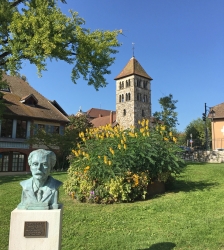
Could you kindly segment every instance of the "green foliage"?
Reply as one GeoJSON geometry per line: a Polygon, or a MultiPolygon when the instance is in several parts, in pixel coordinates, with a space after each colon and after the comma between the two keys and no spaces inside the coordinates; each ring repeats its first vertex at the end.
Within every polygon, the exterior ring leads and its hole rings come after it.
{"type": "Polygon", "coordinates": [[[52,133],[47,133],[44,129],[40,129],[36,131],[36,133],[27,140],[27,143],[32,144],[41,145],[45,145],[48,149],[52,150],[56,153],[57,159],[57,166],[55,166],[59,169],[64,169],[68,167],[68,160],[67,158],[70,153],[72,149],[76,148],[77,143],[81,140],[79,137],[80,132],[92,127],[92,125],[87,118],[83,115],[78,117],[74,115],[71,115],[68,117],[70,121],[65,128],[64,134],[52,133]]]}
{"type": "Polygon", "coordinates": [[[113,56],[117,52],[116,48],[120,46],[118,42],[117,37],[120,31],[103,31],[99,30],[91,31],[83,27],[85,20],[78,16],[78,12],[70,11],[71,16],[69,17],[63,14],[57,5],[57,1],[53,0],[19,0],[12,2],[8,0],[0,0],[0,68],[6,71],[10,71],[14,74],[20,69],[23,60],[27,60],[32,64],[36,65],[39,73],[46,69],[46,59],[52,59],[61,60],[74,65],[72,72],[72,79],[75,84],[78,78],[82,75],[89,85],[93,85],[96,89],[106,86],[105,74],[110,74],[109,68],[113,63],[115,59],[113,56]]]}
{"type": "Polygon", "coordinates": [[[70,158],[70,167],[68,171],[68,180],[64,183],[65,192],[81,201],[92,201],[102,203],[110,203],[116,201],[132,201],[138,199],[145,199],[147,192],[147,187],[150,182],[155,180],[166,181],[172,173],[177,174],[179,173],[183,163],[178,155],[180,150],[175,143],[176,139],[172,135],[172,133],[165,130],[165,126],[157,126],[156,129],[150,129],[148,120],[141,121],[141,128],[132,128],[129,130],[123,130],[119,127],[112,128],[111,126],[96,128],[87,130],[85,134],[82,131],[79,135],[82,140],[78,145],[78,149],[72,151],[70,158]]]}
{"type": "Polygon", "coordinates": [[[172,94],[168,94],[170,95],[163,97],[159,99],[159,102],[161,106],[162,111],[158,112],[156,112],[152,115],[158,120],[156,121],[160,121],[170,130],[174,129],[178,123],[177,115],[178,115],[176,111],[175,113],[176,105],[174,105],[178,102],[177,100],[173,100],[173,98],[172,94]]]}
{"type": "MultiPolygon", "coordinates": [[[[190,139],[192,137],[189,135],[192,135],[193,142],[193,146],[201,147],[205,146],[206,142],[205,131],[205,123],[201,118],[197,118],[199,119],[194,120],[186,127],[185,132],[186,136],[185,139],[186,141],[190,139]]],[[[207,118],[206,125],[207,123],[208,133],[208,139],[211,140],[211,121],[208,119],[207,118]]]]}

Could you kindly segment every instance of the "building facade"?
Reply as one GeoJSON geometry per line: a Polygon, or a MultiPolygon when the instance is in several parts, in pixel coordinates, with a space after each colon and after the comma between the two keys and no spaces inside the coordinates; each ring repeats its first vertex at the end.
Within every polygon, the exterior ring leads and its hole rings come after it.
{"type": "Polygon", "coordinates": [[[211,120],[212,138],[212,148],[213,150],[222,149],[224,150],[224,103],[221,103],[211,108],[210,112],[208,116],[211,120]]]}
{"type": "Polygon", "coordinates": [[[44,129],[48,133],[54,133],[63,134],[65,126],[69,121],[65,112],[56,101],[49,101],[27,83],[23,80],[17,77],[5,75],[4,78],[8,84],[8,88],[2,89],[3,97],[6,108],[3,117],[0,122],[0,172],[28,172],[30,171],[27,160],[29,153],[39,147],[34,145],[30,145],[25,141],[39,129],[44,129]]]}

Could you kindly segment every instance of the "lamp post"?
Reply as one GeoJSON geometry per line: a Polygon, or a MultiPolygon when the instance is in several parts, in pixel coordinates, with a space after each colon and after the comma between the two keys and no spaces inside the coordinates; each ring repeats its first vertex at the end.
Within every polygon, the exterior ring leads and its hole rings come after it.
{"type": "Polygon", "coordinates": [[[214,139],[214,145],[213,149],[215,149],[215,136],[214,123],[213,118],[214,120],[215,115],[215,111],[213,109],[208,113],[211,115],[212,127],[212,136],[214,139]]]}

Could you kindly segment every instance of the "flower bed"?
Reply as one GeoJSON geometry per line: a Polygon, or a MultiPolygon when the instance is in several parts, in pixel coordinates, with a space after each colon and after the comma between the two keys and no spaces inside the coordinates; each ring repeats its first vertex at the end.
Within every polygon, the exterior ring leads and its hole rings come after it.
{"type": "Polygon", "coordinates": [[[65,191],[74,198],[82,202],[106,203],[121,202],[128,202],[140,199],[146,199],[148,190],[148,184],[157,180],[165,182],[169,178],[171,174],[178,174],[183,163],[179,156],[178,152],[180,151],[179,147],[175,144],[176,138],[173,137],[171,132],[168,132],[164,126],[159,126],[150,129],[148,120],[142,120],[139,124],[140,128],[133,127],[128,130],[124,130],[118,126],[113,128],[111,126],[89,129],[79,135],[82,139],[82,143],[77,145],[77,149],[73,150],[69,160],[71,164],[68,173],[68,178],[64,184],[65,191]]]}

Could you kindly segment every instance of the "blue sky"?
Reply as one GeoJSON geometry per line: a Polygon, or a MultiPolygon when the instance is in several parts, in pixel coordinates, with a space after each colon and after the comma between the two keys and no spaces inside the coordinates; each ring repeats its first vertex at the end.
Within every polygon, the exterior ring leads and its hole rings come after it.
{"type": "Polygon", "coordinates": [[[182,132],[191,121],[200,117],[204,111],[204,103],[211,107],[224,102],[224,0],[138,0],[67,0],[67,4],[59,4],[65,14],[69,15],[68,10],[73,8],[86,22],[85,28],[107,30],[122,29],[124,34],[119,36],[119,40],[122,44],[116,57],[115,63],[110,67],[111,75],[106,76],[108,86],[97,91],[80,78],[77,85],[73,84],[70,77],[72,66],[62,62],[48,62],[47,71],[43,73],[42,78],[38,78],[36,68],[25,62],[20,73],[26,76],[31,86],[32,86],[48,99],[57,101],[68,114],[76,113],[81,105],[83,112],[93,107],[111,110],[116,110],[115,93],[115,83],[114,79],[120,72],[132,56],[132,42],[135,42],[135,57],[146,71],[153,78],[152,85],[152,112],[160,111],[159,98],[172,93],[174,100],[178,100],[177,107],[179,125],[177,129],[182,132]]]}

